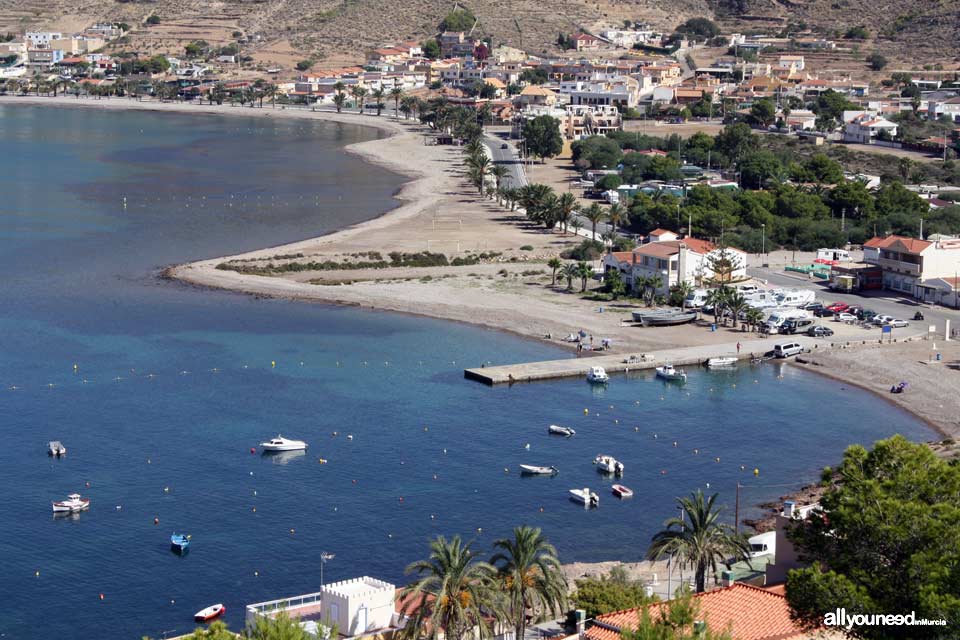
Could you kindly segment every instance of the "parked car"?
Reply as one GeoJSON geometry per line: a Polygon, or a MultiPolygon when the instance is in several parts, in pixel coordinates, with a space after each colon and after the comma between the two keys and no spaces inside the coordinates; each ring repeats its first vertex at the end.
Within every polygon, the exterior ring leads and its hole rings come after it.
{"type": "Polygon", "coordinates": [[[894,319],[893,316],[887,315],[876,315],[872,320],[873,323],[877,325],[883,325],[888,321],[894,319]]]}
{"type": "Polygon", "coordinates": [[[821,318],[826,317],[831,317],[836,314],[826,306],[821,308],[813,311],[814,315],[821,318]]]}
{"type": "Polygon", "coordinates": [[[503,149],[508,149],[509,147],[509,145],[505,142],[501,144],[500,148],[503,149]]]}
{"type": "Polygon", "coordinates": [[[905,320],[901,319],[891,318],[885,322],[886,325],[897,328],[905,327],[909,327],[909,323],[905,320]]]}
{"type": "Polygon", "coordinates": [[[851,314],[857,316],[859,320],[862,318],[863,308],[859,306],[850,306],[844,311],[851,314]]]}
{"type": "Polygon", "coordinates": [[[780,329],[778,333],[785,334],[791,334],[804,333],[816,321],[812,318],[794,318],[786,321],[780,329]]]}
{"type": "Polygon", "coordinates": [[[846,311],[850,306],[849,304],[841,302],[834,302],[826,308],[834,313],[838,313],[846,311]]]}
{"type": "Polygon", "coordinates": [[[813,314],[817,314],[817,311],[825,309],[825,306],[820,302],[812,302],[801,306],[800,308],[808,311],[813,314]]]}
{"type": "Polygon", "coordinates": [[[857,316],[845,312],[836,314],[835,321],[852,323],[857,321],[857,316]]]}
{"type": "Polygon", "coordinates": [[[820,325],[816,325],[809,328],[806,333],[810,336],[815,337],[828,337],[834,335],[834,332],[831,328],[820,325]]]}
{"type": "Polygon", "coordinates": [[[803,352],[803,348],[799,343],[793,342],[786,342],[784,343],[779,343],[774,346],[774,356],[778,358],[785,358],[799,354],[803,352]]]}

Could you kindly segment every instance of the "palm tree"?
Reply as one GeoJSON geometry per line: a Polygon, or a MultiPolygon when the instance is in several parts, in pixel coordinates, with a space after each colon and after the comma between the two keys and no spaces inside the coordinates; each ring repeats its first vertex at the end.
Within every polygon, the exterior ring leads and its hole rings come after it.
{"type": "Polygon", "coordinates": [[[411,113],[414,113],[418,102],[418,99],[412,96],[403,95],[400,100],[400,105],[399,109],[404,113],[405,119],[409,119],[411,113]]]}
{"type": "Polygon", "coordinates": [[[715,573],[719,562],[726,564],[728,558],[744,559],[749,561],[750,547],[745,538],[735,533],[730,526],[718,522],[722,509],[713,507],[718,494],[714,494],[707,499],[699,489],[688,498],[678,498],[677,503],[683,514],[680,518],[673,517],[664,522],[664,529],[654,535],[647,552],[647,558],[657,560],[666,555],[676,558],[684,566],[692,567],[695,572],[697,594],[705,591],[707,569],[715,573]]]}
{"type": "Polygon", "coordinates": [[[379,118],[381,115],[383,107],[383,99],[386,94],[385,90],[381,87],[379,87],[371,92],[371,97],[376,100],[376,114],[379,118]]]}
{"type": "Polygon", "coordinates": [[[755,307],[749,306],[745,312],[745,322],[753,331],[764,321],[765,315],[762,310],[755,307]]]}
{"type": "Polygon", "coordinates": [[[661,277],[657,275],[649,275],[647,276],[641,276],[635,279],[634,284],[635,288],[639,290],[641,297],[647,306],[651,306],[656,296],[656,291],[661,288],[663,282],[661,277]]]}
{"type": "Polygon", "coordinates": [[[411,616],[402,633],[411,640],[422,638],[437,640],[441,635],[450,640],[460,640],[465,637],[473,637],[475,628],[481,637],[489,637],[490,630],[482,612],[494,608],[493,580],[496,570],[489,564],[477,560],[468,543],[463,545],[460,536],[454,536],[449,542],[442,536],[430,542],[430,558],[411,563],[406,569],[407,574],[415,573],[419,576],[416,581],[402,590],[401,594],[414,610],[401,612],[411,616]]]}
{"type": "Polygon", "coordinates": [[[593,276],[593,269],[584,261],[577,262],[577,274],[581,279],[581,293],[586,292],[587,280],[593,276]]]}
{"type": "Polygon", "coordinates": [[[612,227],[612,234],[615,238],[618,225],[624,225],[628,223],[630,218],[630,213],[628,208],[622,204],[616,203],[612,205],[607,214],[607,218],[612,227]]]}
{"type": "Polygon", "coordinates": [[[345,91],[346,87],[344,83],[338,80],[333,86],[335,93],[333,100],[336,107],[337,112],[340,113],[346,100],[345,91]]]}
{"type": "Polygon", "coordinates": [[[565,192],[559,196],[557,203],[557,216],[558,222],[562,224],[564,234],[568,233],[568,226],[573,214],[577,207],[577,201],[575,196],[570,192],[565,192]]]}
{"type": "Polygon", "coordinates": [[[567,263],[563,268],[562,273],[563,277],[567,279],[567,291],[572,290],[573,279],[579,276],[578,265],[573,263],[567,263]]]}
{"type": "Polygon", "coordinates": [[[728,287],[722,286],[709,291],[704,302],[705,306],[712,306],[714,315],[715,323],[719,324],[720,317],[728,300],[730,291],[728,287]]]}
{"type": "Polygon", "coordinates": [[[500,164],[496,164],[490,168],[488,173],[494,178],[496,188],[499,190],[504,178],[508,177],[510,173],[509,169],[504,165],[500,164]]]}
{"type": "Polygon", "coordinates": [[[551,286],[554,287],[556,286],[557,271],[564,265],[558,257],[553,257],[547,262],[547,266],[552,270],[552,279],[551,286]]]}
{"type": "Polygon", "coordinates": [[[491,169],[491,162],[489,157],[484,152],[480,154],[468,157],[466,161],[470,173],[475,185],[482,191],[485,184],[486,177],[491,169]]]}
{"type": "Polygon", "coordinates": [[[478,139],[473,139],[464,145],[463,149],[468,156],[476,156],[485,155],[486,152],[482,142],[478,139]]]}
{"type": "Polygon", "coordinates": [[[582,223],[579,216],[573,217],[572,225],[574,230],[574,235],[578,235],[580,230],[582,227],[582,223]]]}
{"type": "Polygon", "coordinates": [[[592,203],[583,213],[584,217],[591,222],[592,228],[591,235],[591,239],[596,240],[596,230],[597,224],[601,222],[605,216],[603,209],[596,203],[592,203]]]}
{"type": "Polygon", "coordinates": [[[501,539],[494,542],[494,548],[498,550],[491,559],[491,564],[498,567],[503,590],[506,596],[506,616],[513,624],[516,631],[515,638],[522,639],[526,628],[528,611],[533,622],[538,621],[541,616],[547,613],[558,615],[564,608],[567,602],[567,586],[555,548],[541,534],[541,529],[522,526],[514,529],[512,539],[501,539]]]}
{"type": "Polygon", "coordinates": [[[738,328],[740,314],[747,308],[748,304],[744,296],[739,291],[731,291],[728,296],[726,301],[726,305],[733,317],[733,327],[734,329],[738,328]]]}
{"type": "Polygon", "coordinates": [[[390,95],[393,99],[395,103],[395,120],[399,120],[399,107],[401,99],[404,97],[403,90],[399,86],[395,86],[390,90],[390,95]]]}
{"type": "Polygon", "coordinates": [[[367,89],[358,85],[354,85],[350,90],[351,94],[357,101],[358,111],[362,116],[363,112],[363,108],[364,100],[368,92],[367,89]]]}
{"type": "Polygon", "coordinates": [[[679,300],[682,308],[684,305],[683,301],[695,290],[692,284],[684,280],[679,282],[671,288],[671,293],[675,295],[679,300]]]}

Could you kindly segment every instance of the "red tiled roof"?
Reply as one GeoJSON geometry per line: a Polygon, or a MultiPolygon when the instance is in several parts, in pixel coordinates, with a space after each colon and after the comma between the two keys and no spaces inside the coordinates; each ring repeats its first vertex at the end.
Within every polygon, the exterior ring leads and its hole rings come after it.
{"type": "MultiPolygon", "coordinates": [[[[785,596],[769,590],[740,583],[728,587],[696,595],[692,598],[699,608],[699,615],[713,630],[721,631],[729,628],[733,640],[790,640],[805,637],[805,631],[792,621],[785,596]]],[[[603,615],[597,617],[595,626],[586,631],[586,640],[619,640],[621,629],[636,629],[641,609],[637,608],[603,615]]],[[[663,604],[647,605],[651,617],[655,619],[663,613],[663,604]]]]}
{"type": "MultiPolygon", "coordinates": [[[[660,236],[666,234],[670,234],[677,235],[676,233],[671,231],[660,228],[658,228],[648,233],[649,236],[660,236]]],[[[649,150],[648,153],[652,151],[658,151],[656,150],[649,150]]],[[[642,151],[638,153],[646,153],[642,151]]],[[[663,151],[658,153],[663,153],[666,155],[663,151]]]]}
{"type": "Polygon", "coordinates": [[[701,254],[706,254],[714,250],[717,247],[712,243],[698,238],[686,237],[682,242],[686,244],[689,249],[701,254]]]}
{"type": "Polygon", "coordinates": [[[884,238],[875,237],[865,243],[865,247],[885,249],[893,248],[900,252],[918,254],[926,249],[933,244],[932,242],[896,235],[891,235],[884,238]]]}

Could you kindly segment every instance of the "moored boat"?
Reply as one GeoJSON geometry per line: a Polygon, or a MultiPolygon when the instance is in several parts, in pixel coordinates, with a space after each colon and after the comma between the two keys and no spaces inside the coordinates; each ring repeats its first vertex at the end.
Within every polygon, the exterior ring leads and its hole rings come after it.
{"type": "Polygon", "coordinates": [[[588,488],[581,489],[570,489],[569,492],[571,499],[582,504],[586,507],[597,507],[599,503],[599,496],[588,488]]]}
{"type": "Polygon", "coordinates": [[[684,370],[675,368],[672,364],[667,364],[656,368],[656,376],[668,381],[673,381],[686,382],[687,378],[687,375],[684,370]]]}
{"type": "Polygon", "coordinates": [[[48,455],[52,456],[59,457],[66,454],[66,448],[60,441],[56,440],[48,442],[48,455]]]}
{"type": "Polygon", "coordinates": [[[261,448],[267,452],[304,450],[308,447],[304,441],[289,439],[285,438],[278,434],[278,436],[260,444],[261,448]]]}
{"type": "Polygon", "coordinates": [[[67,500],[54,502],[52,504],[53,513],[73,513],[89,508],[90,503],[90,499],[81,497],[80,494],[69,494],[67,500]]]}
{"type": "Polygon", "coordinates": [[[624,471],[624,465],[613,457],[608,455],[598,454],[593,461],[599,471],[606,473],[610,473],[618,475],[622,475],[624,471]]]}
{"type": "Polygon", "coordinates": [[[614,495],[620,498],[628,498],[633,496],[633,491],[627,487],[621,484],[614,484],[611,488],[614,495]]]}
{"type": "Polygon", "coordinates": [[[693,321],[697,316],[697,311],[667,310],[654,310],[652,311],[632,312],[633,321],[641,323],[644,326],[667,326],[687,323],[693,321]]]}
{"type": "Polygon", "coordinates": [[[173,533],[170,539],[171,543],[171,547],[175,552],[182,553],[186,552],[189,548],[190,542],[190,535],[173,533]]]}
{"type": "Polygon", "coordinates": [[[548,428],[548,433],[570,437],[576,434],[575,430],[571,428],[558,425],[551,424],[548,428]]]}
{"type": "Polygon", "coordinates": [[[223,604],[219,603],[205,608],[197,612],[194,616],[194,620],[197,622],[206,622],[214,619],[222,615],[226,612],[226,608],[223,604]]]}
{"type": "Polygon", "coordinates": [[[738,359],[733,356],[722,356],[720,357],[709,358],[706,363],[707,367],[712,368],[727,368],[736,366],[738,359]]]}
{"type": "Polygon", "coordinates": [[[595,366],[591,367],[586,377],[588,381],[592,383],[605,384],[609,382],[609,376],[603,367],[595,366]]]}
{"type": "Polygon", "coordinates": [[[520,467],[522,475],[556,475],[559,471],[555,466],[540,466],[521,464],[520,467]]]}

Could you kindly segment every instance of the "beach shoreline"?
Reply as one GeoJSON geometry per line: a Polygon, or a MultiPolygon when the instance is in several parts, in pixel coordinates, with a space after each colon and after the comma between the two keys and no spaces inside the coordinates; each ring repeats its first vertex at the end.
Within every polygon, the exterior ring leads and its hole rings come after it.
{"type": "MultiPolygon", "coordinates": [[[[432,279],[439,271],[426,270],[402,281],[382,273],[349,272],[359,280],[349,285],[318,286],[316,282],[248,274],[216,267],[231,260],[264,260],[277,254],[310,253],[355,250],[366,245],[372,236],[396,236],[406,229],[411,250],[417,246],[423,227],[405,228],[432,213],[435,221],[439,211],[469,206],[467,199],[478,200],[475,193],[459,190],[464,177],[450,166],[459,159],[459,150],[449,147],[442,151],[423,145],[423,126],[390,117],[292,108],[262,108],[141,101],[124,98],[101,99],[64,97],[0,96],[0,105],[13,104],[105,109],[129,109],[180,114],[295,118],[372,127],[387,136],[345,146],[345,151],[408,178],[394,196],[398,205],[375,217],[321,236],[237,254],[172,265],[162,270],[161,276],[191,286],[275,298],[350,306],[464,323],[542,341],[572,352],[572,345],[550,337],[588,321],[596,328],[591,334],[612,335],[625,349],[682,346],[690,339],[715,342],[719,348],[743,341],[745,350],[766,349],[770,341],[753,341],[754,335],[728,331],[715,334],[691,327],[674,332],[663,328],[653,339],[617,331],[617,322],[600,323],[614,313],[596,314],[596,305],[582,304],[571,295],[559,302],[551,298],[527,313],[516,304],[520,287],[504,292],[500,282],[489,287],[463,275],[464,270],[481,271],[483,267],[517,272],[531,265],[523,262],[444,269],[444,280],[432,279]],[[569,307],[573,310],[555,321],[543,317],[561,313],[569,307]]],[[[855,356],[850,367],[815,366],[828,356],[820,354],[813,364],[799,364],[804,369],[872,393],[916,417],[945,438],[960,436],[960,423],[949,421],[950,409],[939,415],[922,410],[908,395],[893,397],[869,381],[873,380],[855,356]]],[[[560,246],[572,246],[570,241],[541,232],[513,229],[504,241],[507,245],[536,237],[543,250],[550,249],[554,256],[560,246]]],[[[505,226],[501,208],[472,233],[488,233],[494,225],[505,226]]],[[[830,353],[832,358],[841,358],[853,349],[830,353]]],[[[960,400],[957,404],[954,415],[960,412],[960,400]]],[[[525,303],[542,301],[524,298],[525,303]]]]}

